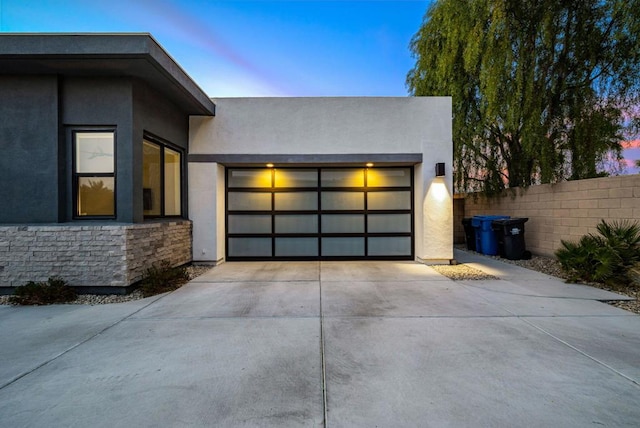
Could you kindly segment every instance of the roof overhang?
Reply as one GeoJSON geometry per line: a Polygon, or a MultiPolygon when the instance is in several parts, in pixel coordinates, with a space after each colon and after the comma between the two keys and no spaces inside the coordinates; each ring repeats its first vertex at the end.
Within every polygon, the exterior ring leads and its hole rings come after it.
{"type": "Polygon", "coordinates": [[[203,91],[154,39],[149,33],[120,34],[43,34],[8,34],[0,34],[0,75],[27,75],[48,74],[68,76],[126,76],[140,79],[158,91],[184,110],[188,115],[215,116],[215,104],[203,91]]]}

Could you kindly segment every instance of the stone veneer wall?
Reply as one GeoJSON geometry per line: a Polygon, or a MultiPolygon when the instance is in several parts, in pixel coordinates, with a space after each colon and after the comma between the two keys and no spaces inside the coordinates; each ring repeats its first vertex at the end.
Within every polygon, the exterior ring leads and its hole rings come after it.
{"type": "Polygon", "coordinates": [[[507,191],[504,196],[491,198],[469,195],[465,197],[464,217],[471,217],[475,215],[496,214],[508,215],[512,217],[526,217],[530,220],[525,225],[525,241],[527,248],[535,254],[553,256],[555,250],[559,248],[562,240],[576,241],[582,236],[596,231],[595,227],[602,218],[607,221],[622,220],[640,220],[640,175],[624,175],[626,176],[608,177],[533,186],[525,190],[517,189],[512,193],[507,191]]]}
{"type": "Polygon", "coordinates": [[[15,287],[30,281],[44,281],[51,276],[59,276],[74,286],[109,287],[126,287],[141,279],[146,270],[155,263],[167,260],[175,267],[192,261],[192,223],[187,220],[159,220],[136,224],[110,224],[10,225],[0,226],[0,287],[15,287]]]}

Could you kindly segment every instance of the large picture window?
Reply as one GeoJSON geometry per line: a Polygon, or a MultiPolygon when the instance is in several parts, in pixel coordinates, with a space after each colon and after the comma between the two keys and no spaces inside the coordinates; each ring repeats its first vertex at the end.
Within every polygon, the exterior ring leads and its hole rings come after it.
{"type": "Polygon", "coordinates": [[[115,131],[75,131],[73,135],[74,145],[74,173],[75,217],[115,217],[115,131]]]}
{"type": "Polygon", "coordinates": [[[169,147],[162,143],[145,139],[143,143],[143,208],[145,217],[181,216],[182,198],[181,186],[182,168],[182,156],[180,152],[169,147]]]}

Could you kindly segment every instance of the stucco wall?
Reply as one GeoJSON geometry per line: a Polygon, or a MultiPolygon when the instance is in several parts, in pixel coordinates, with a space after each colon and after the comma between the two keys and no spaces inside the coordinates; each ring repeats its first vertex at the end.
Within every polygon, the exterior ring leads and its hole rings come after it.
{"type": "Polygon", "coordinates": [[[43,281],[52,276],[60,276],[71,285],[86,287],[126,287],[141,279],[147,269],[156,263],[167,259],[173,267],[191,262],[191,221],[182,220],[152,222],[141,224],[44,225],[0,226],[0,287],[16,287],[30,281],[43,281]]]}
{"type": "MultiPolygon", "coordinates": [[[[452,258],[452,174],[451,99],[447,97],[409,97],[375,98],[230,98],[215,99],[217,116],[210,118],[190,117],[190,155],[220,154],[240,155],[271,154],[294,155],[317,154],[422,154],[423,163],[415,168],[416,213],[415,218],[416,243],[415,254],[419,259],[448,260],[452,258]],[[435,178],[434,165],[438,162],[444,162],[448,171],[444,178],[435,178]]],[[[219,260],[224,254],[224,248],[219,248],[225,234],[219,227],[224,218],[223,181],[219,169],[212,164],[191,162],[189,175],[191,196],[189,213],[194,221],[194,260],[212,261],[211,256],[205,257],[201,251],[211,254],[213,250],[219,260]],[[209,222],[213,216],[218,219],[218,229],[200,227],[202,218],[209,222]],[[207,191],[205,182],[217,193],[208,197],[194,198],[195,192],[207,191]]]]}
{"type": "Polygon", "coordinates": [[[582,236],[595,231],[595,227],[601,219],[609,221],[618,220],[640,220],[640,174],[626,176],[609,177],[534,186],[524,190],[515,188],[513,192],[507,192],[504,196],[492,198],[479,197],[475,199],[471,194],[465,198],[464,217],[486,214],[501,214],[513,217],[526,217],[530,220],[525,225],[525,238],[527,249],[536,254],[553,256],[554,251],[560,247],[562,239],[576,241],[582,236]]]}
{"type": "Polygon", "coordinates": [[[0,159],[0,223],[43,222],[57,222],[59,215],[59,176],[58,165],[59,157],[58,134],[58,88],[56,76],[0,76],[0,145],[2,152],[0,159]]]}

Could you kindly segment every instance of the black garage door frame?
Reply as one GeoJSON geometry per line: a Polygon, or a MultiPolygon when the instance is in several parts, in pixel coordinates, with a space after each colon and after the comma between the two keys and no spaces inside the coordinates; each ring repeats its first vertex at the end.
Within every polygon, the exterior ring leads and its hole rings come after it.
{"type": "Polygon", "coordinates": [[[349,166],[319,166],[262,168],[253,166],[243,167],[225,167],[225,227],[226,261],[305,261],[328,260],[413,260],[415,243],[414,211],[414,166],[407,166],[383,166],[372,168],[377,171],[394,170],[409,170],[409,185],[377,187],[370,187],[368,182],[371,168],[365,168],[349,166]],[[328,233],[322,231],[322,215],[351,214],[364,216],[364,231],[349,233],[328,233]],[[313,233],[277,233],[275,221],[277,215],[317,215],[317,231],[313,233]],[[323,238],[364,238],[364,255],[323,255],[322,246],[323,238]],[[317,238],[317,255],[292,255],[276,256],[276,238],[317,238]],[[395,215],[402,214],[410,216],[410,230],[405,232],[369,232],[369,215],[395,215]],[[368,194],[379,192],[406,192],[410,191],[410,207],[406,209],[371,209],[368,205],[368,194]],[[322,209],[322,194],[327,192],[345,192],[362,193],[364,197],[364,209],[322,209]],[[410,253],[401,255],[369,255],[369,238],[386,238],[410,238],[410,253]],[[317,197],[317,209],[294,210],[276,210],[276,193],[306,193],[315,192],[317,197]],[[321,171],[364,170],[364,186],[349,187],[345,186],[338,187],[322,186],[321,171]],[[270,255],[250,256],[230,255],[230,239],[243,238],[266,240],[270,238],[271,244],[270,255]],[[249,192],[255,194],[269,194],[271,199],[270,209],[229,209],[229,192],[249,192]],[[276,187],[276,170],[307,171],[315,171],[317,175],[316,185],[303,187],[276,187]],[[270,216],[270,233],[253,233],[229,232],[229,215],[266,220],[270,216]],[[260,171],[264,174],[270,173],[271,186],[250,187],[230,185],[230,172],[243,171],[260,171]]]}

